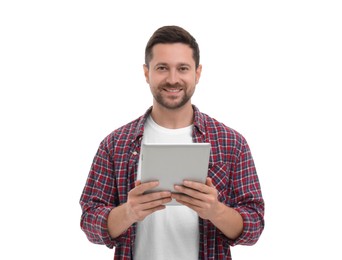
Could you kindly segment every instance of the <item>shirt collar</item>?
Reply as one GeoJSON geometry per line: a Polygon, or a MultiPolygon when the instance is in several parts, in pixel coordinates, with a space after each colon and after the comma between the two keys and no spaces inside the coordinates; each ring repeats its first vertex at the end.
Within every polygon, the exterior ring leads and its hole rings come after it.
{"type": "MultiPolygon", "coordinates": [[[[192,105],[194,112],[194,120],[193,124],[195,129],[193,130],[197,129],[201,135],[205,136],[205,118],[204,114],[200,112],[198,108],[194,105],[192,105]]],[[[134,140],[141,138],[143,136],[144,128],[145,123],[147,119],[150,115],[152,110],[152,105],[138,121],[137,129],[135,134],[134,136],[134,140]]]]}
{"type": "Polygon", "coordinates": [[[137,123],[136,133],[135,131],[133,139],[132,141],[136,140],[140,138],[142,138],[144,130],[144,126],[147,119],[151,113],[152,109],[152,105],[145,113],[145,114],[138,119],[138,125],[137,123]]]}
{"type": "Polygon", "coordinates": [[[206,123],[205,125],[206,120],[205,119],[205,115],[199,111],[199,109],[194,105],[193,104],[194,116],[194,123],[193,123],[195,128],[204,136],[205,136],[206,130],[205,132],[206,127],[205,129],[206,123]]]}

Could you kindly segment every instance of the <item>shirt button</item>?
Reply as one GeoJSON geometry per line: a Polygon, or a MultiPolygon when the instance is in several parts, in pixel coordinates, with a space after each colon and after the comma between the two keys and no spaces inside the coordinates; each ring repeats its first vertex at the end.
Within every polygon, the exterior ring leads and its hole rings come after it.
{"type": "Polygon", "coordinates": [[[135,150],[133,153],[133,155],[137,155],[138,154],[135,150]]]}

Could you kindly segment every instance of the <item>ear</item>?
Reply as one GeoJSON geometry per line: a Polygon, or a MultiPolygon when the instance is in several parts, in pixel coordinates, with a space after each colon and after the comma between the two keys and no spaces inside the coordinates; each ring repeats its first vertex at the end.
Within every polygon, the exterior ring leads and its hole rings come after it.
{"type": "Polygon", "coordinates": [[[145,64],[143,65],[144,75],[147,83],[149,84],[149,69],[147,65],[145,64]]]}
{"type": "Polygon", "coordinates": [[[196,70],[196,84],[198,84],[201,74],[202,70],[202,65],[200,64],[196,70]]]}

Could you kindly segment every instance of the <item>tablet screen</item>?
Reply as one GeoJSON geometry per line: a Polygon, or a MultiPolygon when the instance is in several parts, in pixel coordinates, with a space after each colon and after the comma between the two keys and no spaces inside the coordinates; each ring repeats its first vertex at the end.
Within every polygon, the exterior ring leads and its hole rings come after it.
{"type": "Polygon", "coordinates": [[[168,190],[174,193],[174,185],[177,184],[182,185],[183,180],[190,180],[205,183],[208,172],[209,159],[210,153],[210,143],[192,143],[188,144],[142,144],[141,165],[141,182],[159,181],[159,186],[149,192],[168,190]]]}

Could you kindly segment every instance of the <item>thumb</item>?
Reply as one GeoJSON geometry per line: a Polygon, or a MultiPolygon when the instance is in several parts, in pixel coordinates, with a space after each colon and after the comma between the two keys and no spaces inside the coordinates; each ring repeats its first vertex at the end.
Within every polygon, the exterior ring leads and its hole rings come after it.
{"type": "Polygon", "coordinates": [[[136,180],[135,182],[135,186],[139,186],[141,184],[141,180],[136,180]]]}
{"type": "Polygon", "coordinates": [[[210,187],[214,187],[213,182],[212,184],[212,179],[209,177],[207,177],[206,180],[206,185],[210,187]]]}

